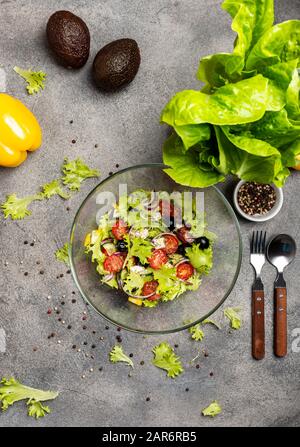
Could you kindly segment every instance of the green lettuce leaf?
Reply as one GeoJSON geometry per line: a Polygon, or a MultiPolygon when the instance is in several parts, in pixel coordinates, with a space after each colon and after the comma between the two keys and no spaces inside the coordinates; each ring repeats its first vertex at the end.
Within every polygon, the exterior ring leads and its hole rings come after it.
{"type": "Polygon", "coordinates": [[[161,344],[154,347],[153,350],[154,358],[152,362],[156,367],[163,369],[167,372],[168,377],[174,378],[183,372],[183,368],[179,357],[175,355],[173,348],[167,343],[163,342],[161,344]]]}
{"type": "Polygon", "coordinates": [[[202,410],[203,417],[204,416],[214,417],[221,413],[222,409],[218,402],[217,401],[213,401],[210,405],[202,410]]]}
{"type": "Polygon", "coordinates": [[[227,128],[215,128],[216,132],[220,154],[220,159],[219,168],[221,172],[229,172],[236,175],[241,179],[248,181],[255,181],[259,183],[274,183],[279,187],[283,186],[285,179],[289,174],[288,170],[284,169],[282,164],[280,152],[275,148],[271,147],[268,143],[251,138],[245,135],[235,135],[227,128]]]}
{"type": "Polygon", "coordinates": [[[201,141],[205,141],[209,140],[211,135],[210,128],[209,124],[192,124],[179,126],[174,125],[174,129],[181,139],[183,143],[185,151],[186,150],[193,146],[201,141]]]}
{"type": "Polygon", "coordinates": [[[59,393],[51,391],[45,391],[29,387],[22,384],[12,377],[11,379],[2,378],[0,385],[0,402],[2,402],[2,409],[3,411],[7,410],[9,406],[13,405],[14,403],[25,399],[28,407],[28,415],[37,418],[41,417],[50,412],[49,407],[42,405],[41,402],[55,399],[59,393]]]}
{"type": "Polygon", "coordinates": [[[211,245],[209,248],[205,249],[200,249],[199,245],[194,244],[190,247],[186,248],[185,252],[187,257],[189,258],[190,262],[194,268],[200,272],[206,273],[207,275],[211,269],[213,264],[212,259],[213,261],[213,251],[211,245]]]}
{"type": "Polygon", "coordinates": [[[252,74],[244,72],[245,59],[250,50],[267,30],[273,25],[274,17],[274,7],[273,0],[225,0],[221,7],[228,12],[232,18],[232,30],[237,33],[233,53],[221,53],[204,57],[200,62],[197,75],[198,79],[213,87],[220,87],[228,82],[235,82],[248,77],[252,74]]]}
{"type": "Polygon", "coordinates": [[[211,167],[208,171],[199,161],[199,153],[190,150],[185,154],[182,143],[179,137],[175,135],[172,135],[165,141],[163,149],[163,163],[170,167],[164,170],[173,180],[180,184],[193,187],[207,187],[224,180],[224,176],[211,167]]]}
{"type": "Polygon", "coordinates": [[[258,41],[251,51],[246,62],[246,67],[248,70],[257,69],[259,70],[266,66],[274,65],[280,62],[286,62],[300,58],[300,47],[299,43],[300,39],[300,20],[291,20],[277,24],[269,29],[258,41]]]}
{"type": "Polygon", "coordinates": [[[173,126],[207,123],[218,125],[234,125],[252,122],[261,119],[267,110],[280,110],[284,105],[278,96],[280,92],[275,87],[271,88],[269,85],[269,80],[261,75],[258,75],[251,78],[240,81],[234,84],[228,84],[220,88],[211,95],[192,90],[187,90],[177,93],[165,107],[161,116],[161,121],[173,126]]]}

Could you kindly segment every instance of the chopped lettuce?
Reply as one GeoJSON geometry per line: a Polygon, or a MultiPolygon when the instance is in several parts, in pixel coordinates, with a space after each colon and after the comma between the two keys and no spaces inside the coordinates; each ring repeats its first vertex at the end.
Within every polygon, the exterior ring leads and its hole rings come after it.
{"type": "Polygon", "coordinates": [[[179,357],[175,355],[173,348],[166,342],[162,342],[162,343],[154,347],[153,350],[154,358],[152,362],[156,367],[163,369],[167,372],[168,377],[174,378],[183,372],[183,368],[179,357]]]}
{"type": "Polygon", "coordinates": [[[124,280],[123,287],[126,292],[129,295],[140,295],[144,284],[144,278],[140,273],[130,270],[126,276],[124,280]]]}
{"type": "Polygon", "coordinates": [[[95,177],[99,177],[100,174],[98,170],[89,168],[80,158],[70,161],[66,158],[62,167],[63,176],[62,178],[63,184],[67,185],[70,190],[79,190],[82,183],[85,179],[95,177]]]}
{"type": "Polygon", "coordinates": [[[213,252],[211,244],[207,249],[202,249],[197,245],[195,244],[190,247],[189,247],[185,250],[186,254],[190,261],[192,265],[196,270],[208,274],[211,269],[213,265],[213,252]]]}
{"type": "Polygon", "coordinates": [[[25,70],[18,67],[14,67],[14,71],[20,75],[27,83],[26,89],[30,95],[38,92],[45,87],[45,81],[46,75],[47,74],[42,71],[37,71],[37,72],[30,70],[25,70]]]}
{"type": "Polygon", "coordinates": [[[137,237],[130,238],[127,234],[124,239],[125,239],[127,243],[128,251],[128,256],[134,256],[138,257],[141,263],[144,264],[147,262],[148,257],[150,257],[152,252],[153,248],[152,244],[148,240],[137,237]]]}
{"type": "Polygon", "coordinates": [[[8,407],[18,401],[25,400],[28,408],[28,415],[37,418],[45,416],[46,413],[50,413],[49,407],[42,404],[42,402],[55,399],[58,395],[58,392],[48,391],[44,391],[26,386],[22,384],[12,377],[11,379],[2,378],[0,385],[0,402],[2,402],[2,410],[4,411],[8,409],[8,407]]]}
{"type": "Polygon", "coordinates": [[[224,314],[230,321],[231,328],[236,330],[241,328],[241,318],[239,314],[240,310],[240,308],[231,308],[229,307],[224,310],[224,314]]]}
{"type": "Polygon", "coordinates": [[[59,261],[63,262],[68,265],[69,265],[69,253],[70,243],[67,242],[60,248],[56,250],[55,255],[56,259],[59,261]]]}
{"type": "Polygon", "coordinates": [[[215,400],[207,407],[202,410],[203,417],[204,416],[214,417],[221,413],[222,409],[218,402],[215,400]]]}
{"type": "Polygon", "coordinates": [[[204,338],[204,333],[201,328],[201,324],[199,323],[189,328],[189,331],[191,335],[193,340],[200,341],[204,338]]]}
{"type": "Polygon", "coordinates": [[[134,365],[132,361],[123,351],[122,347],[117,345],[111,350],[111,351],[109,355],[111,363],[123,362],[126,363],[133,368],[134,368],[134,365]]]}
{"type": "Polygon", "coordinates": [[[16,194],[11,194],[7,196],[7,197],[5,202],[1,204],[1,208],[3,212],[5,219],[9,217],[13,220],[20,220],[32,214],[28,207],[32,202],[38,200],[42,200],[43,197],[39,194],[32,195],[21,198],[17,198],[16,194]]]}
{"type": "Polygon", "coordinates": [[[58,195],[65,200],[70,198],[70,195],[65,192],[62,187],[59,179],[56,179],[42,186],[42,193],[44,198],[48,199],[55,195],[58,195]]]}

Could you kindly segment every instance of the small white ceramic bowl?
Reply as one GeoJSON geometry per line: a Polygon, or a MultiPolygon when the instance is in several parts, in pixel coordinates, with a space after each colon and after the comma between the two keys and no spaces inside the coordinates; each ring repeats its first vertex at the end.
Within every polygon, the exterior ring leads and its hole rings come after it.
{"type": "Polygon", "coordinates": [[[255,222],[263,222],[267,221],[271,219],[277,215],[281,209],[283,204],[283,194],[282,189],[277,187],[274,185],[272,185],[276,193],[276,201],[273,207],[270,211],[265,214],[261,215],[249,215],[243,212],[239,206],[237,196],[238,198],[238,192],[241,186],[246,182],[242,180],[236,186],[234,192],[234,196],[233,198],[235,207],[239,214],[246,219],[255,222]]]}

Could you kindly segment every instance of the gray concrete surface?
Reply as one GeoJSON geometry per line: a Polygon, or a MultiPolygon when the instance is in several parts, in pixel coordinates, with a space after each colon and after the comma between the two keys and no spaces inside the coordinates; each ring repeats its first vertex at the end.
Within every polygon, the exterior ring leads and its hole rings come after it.
{"type": "MultiPolygon", "coordinates": [[[[32,206],[33,215],[24,221],[14,222],[0,218],[0,326],[6,332],[6,353],[0,352],[0,376],[14,376],[29,385],[61,391],[60,397],[51,403],[52,414],[36,422],[27,416],[25,406],[19,403],[0,415],[0,426],[240,426],[297,426],[300,422],[300,352],[291,352],[300,345],[292,335],[293,330],[300,327],[299,257],[287,272],[289,291],[289,356],[283,360],[274,358],[272,352],[272,282],[276,273],[268,264],[264,271],[266,288],[267,356],[261,363],[253,361],[250,354],[250,288],[253,275],[248,262],[247,244],[249,235],[254,226],[243,221],[241,225],[245,247],[242,269],[236,286],[225,305],[242,306],[244,323],[240,331],[231,334],[220,309],[214,317],[224,325],[220,333],[209,327],[202,345],[192,341],[186,332],[160,337],[145,337],[117,330],[103,320],[84,305],[66,268],[54,259],[54,250],[68,238],[70,226],[78,206],[98,180],[90,180],[67,204],[58,198],[32,206]],[[166,378],[164,373],[151,365],[151,347],[163,340],[179,345],[176,352],[182,357],[186,370],[176,381],[166,378]],[[124,351],[133,353],[136,366],[130,378],[126,365],[113,365],[108,362],[108,352],[115,342],[116,335],[122,335],[124,351]],[[200,410],[215,398],[223,405],[223,413],[213,420],[201,417],[200,410]],[[47,315],[47,308],[60,308],[61,315],[47,315]],[[200,359],[191,367],[188,362],[200,352],[200,359]],[[206,347],[210,357],[204,358],[202,351],[206,347]],[[82,349],[80,353],[72,348],[73,343],[82,349]],[[52,332],[58,334],[49,340],[47,336],[52,332]],[[81,319],[87,310],[87,321],[81,319]],[[66,323],[57,322],[58,316],[66,323]]],[[[36,0],[16,1],[2,0],[0,4],[0,65],[6,71],[8,92],[22,99],[38,116],[44,132],[44,146],[17,170],[0,170],[0,201],[4,200],[7,193],[30,194],[42,184],[58,175],[64,157],[81,157],[101,170],[103,179],[119,163],[121,169],[136,163],[161,161],[161,146],[167,132],[166,128],[159,125],[159,115],[163,106],[176,91],[197,86],[195,75],[199,57],[212,52],[230,50],[234,37],[231,31],[229,18],[220,8],[220,0],[153,0],[149,2],[112,0],[71,0],[44,2],[36,0]],[[91,55],[87,65],[81,71],[69,71],[56,64],[45,46],[45,25],[50,14],[58,9],[69,9],[86,20],[92,36],[91,55]],[[91,63],[97,50],[105,44],[119,37],[135,37],[141,49],[143,63],[133,84],[121,92],[112,95],[102,94],[95,89],[90,78],[91,63]],[[13,65],[43,69],[48,75],[45,91],[34,97],[27,96],[23,80],[12,71],[13,65]]],[[[284,189],[284,206],[279,216],[264,226],[270,234],[283,231],[292,234],[300,245],[299,220],[299,175],[295,172],[284,189]]],[[[300,17],[300,0],[277,0],[276,5],[276,21],[300,17]]],[[[230,199],[234,182],[220,186],[230,199]]]]}

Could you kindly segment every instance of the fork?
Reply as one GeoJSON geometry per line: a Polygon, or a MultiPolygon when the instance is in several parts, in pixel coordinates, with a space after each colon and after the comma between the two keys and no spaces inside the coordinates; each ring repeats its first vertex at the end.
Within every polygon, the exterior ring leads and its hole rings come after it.
{"type": "Polygon", "coordinates": [[[260,360],[264,358],[265,354],[265,334],[264,301],[264,287],[261,278],[261,272],[266,259],[265,256],[266,232],[260,231],[254,231],[252,237],[250,251],[250,262],[254,269],[256,277],[252,287],[252,355],[255,359],[260,360]]]}

